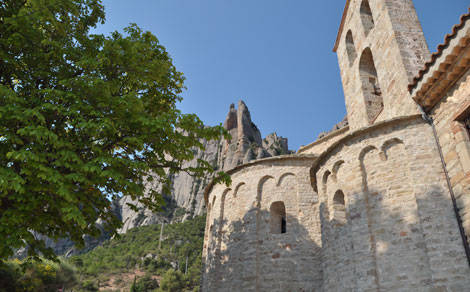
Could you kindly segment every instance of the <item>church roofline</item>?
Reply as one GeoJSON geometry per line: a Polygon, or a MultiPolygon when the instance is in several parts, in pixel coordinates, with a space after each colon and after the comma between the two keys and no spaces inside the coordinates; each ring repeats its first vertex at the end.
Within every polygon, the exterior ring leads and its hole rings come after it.
{"type": "MultiPolygon", "coordinates": [[[[226,174],[231,175],[239,171],[248,167],[261,164],[267,162],[272,162],[288,160],[312,160],[316,159],[317,155],[307,154],[292,154],[286,155],[277,156],[266,158],[255,160],[235,167],[229,170],[225,171],[226,174]]],[[[211,180],[209,184],[205,187],[204,192],[204,200],[207,207],[208,201],[208,197],[210,192],[215,185],[214,180],[211,180]]]]}
{"type": "MultiPolygon", "coordinates": [[[[470,35],[464,31],[465,27],[469,26],[470,21],[470,7],[467,14],[463,14],[460,18],[460,22],[452,27],[452,32],[446,35],[443,43],[439,44],[436,52],[432,54],[430,61],[426,62],[423,69],[419,71],[417,75],[410,84],[408,88],[415,101],[423,105],[427,108],[431,107],[437,101],[433,100],[423,100],[431,98],[428,94],[427,90],[423,90],[427,88],[432,90],[432,85],[439,81],[439,75],[442,75],[451,66],[447,66],[446,64],[453,61],[454,57],[459,55],[463,51],[461,47],[462,43],[466,42],[470,39],[470,35]]],[[[454,74],[453,75],[458,76],[458,74],[454,74]]]]}
{"type": "Polygon", "coordinates": [[[342,128],[334,131],[319,139],[307,145],[303,146],[301,146],[297,152],[298,154],[302,154],[304,152],[309,150],[315,146],[324,142],[330,139],[346,132],[349,131],[349,126],[346,126],[342,128]]]}
{"type": "Polygon", "coordinates": [[[322,154],[317,157],[312,166],[312,172],[317,172],[322,165],[325,161],[326,157],[333,151],[338,147],[342,145],[347,145],[348,141],[372,132],[382,128],[387,128],[399,124],[404,124],[416,121],[426,122],[423,119],[421,114],[416,114],[414,115],[397,117],[389,120],[378,122],[370,126],[365,127],[361,128],[349,133],[329,146],[322,154]]]}
{"type": "Polygon", "coordinates": [[[335,52],[336,53],[341,37],[345,22],[347,13],[351,0],[347,0],[345,6],[342,17],[340,25],[337,36],[333,50],[333,52],[335,52]]]}

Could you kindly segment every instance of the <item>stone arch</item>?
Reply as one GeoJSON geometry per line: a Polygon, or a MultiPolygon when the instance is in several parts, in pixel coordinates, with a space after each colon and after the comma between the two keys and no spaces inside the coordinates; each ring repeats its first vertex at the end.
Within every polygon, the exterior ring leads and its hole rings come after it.
{"type": "Polygon", "coordinates": [[[221,199],[221,209],[223,209],[225,201],[225,199],[228,193],[229,192],[233,189],[230,188],[226,188],[222,194],[221,199]]]}
{"type": "Polygon", "coordinates": [[[247,185],[243,182],[242,182],[240,183],[236,186],[236,187],[234,191],[233,197],[236,198],[238,193],[238,192],[242,186],[247,185]]]}
{"type": "Polygon", "coordinates": [[[225,206],[225,200],[228,193],[233,189],[230,188],[228,188],[224,190],[221,196],[220,207],[220,211],[218,221],[219,237],[220,235],[220,234],[224,224],[223,225],[225,206]]]}
{"type": "Polygon", "coordinates": [[[333,166],[332,171],[332,178],[333,178],[336,183],[338,179],[337,175],[338,173],[338,172],[341,167],[345,162],[344,160],[339,160],[341,161],[337,161],[333,166]]]}
{"type": "Polygon", "coordinates": [[[363,26],[365,35],[368,36],[369,32],[373,29],[375,25],[371,9],[368,0],[363,0],[360,7],[360,13],[361,19],[363,26]]]}
{"type": "Polygon", "coordinates": [[[274,179],[275,178],[269,175],[266,175],[259,180],[257,189],[256,206],[258,208],[262,207],[261,206],[261,203],[262,189],[265,182],[270,179],[274,179]]]}
{"type": "Polygon", "coordinates": [[[290,176],[294,176],[295,178],[295,174],[288,172],[289,173],[285,173],[281,175],[276,185],[276,186],[280,186],[286,177],[290,176]]]}
{"type": "Polygon", "coordinates": [[[390,149],[391,148],[397,145],[404,145],[404,143],[401,139],[397,138],[393,138],[389,140],[385,141],[381,147],[381,152],[382,150],[383,157],[385,160],[389,158],[388,157],[387,153],[390,149]]]}
{"type": "Polygon", "coordinates": [[[363,179],[363,189],[366,190],[367,190],[367,174],[365,169],[364,160],[365,156],[371,152],[375,150],[376,151],[378,151],[377,147],[370,145],[362,149],[359,155],[359,160],[361,168],[361,171],[363,179]]]}
{"type": "MultiPolygon", "coordinates": [[[[215,233],[216,239],[216,244],[214,253],[214,257],[213,261],[215,262],[214,265],[216,270],[220,270],[222,265],[221,253],[222,251],[223,231],[225,224],[224,220],[225,204],[225,199],[227,195],[231,190],[231,188],[226,188],[223,192],[220,199],[220,211],[218,221],[214,221],[213,225],[217,224],[217,229],[215,233]]],[[[217,278],[215,284],[217,287],[219,284],[220,279],[218,278],[217,278]]]]}
{"type": "MultiPolygon", "coordinates": [[[[364,160],[365,156],[373,151],[378,151],[378,150],[375,146],[369,145],[362,149],[359,155],[359,160],[361,169],[362,181],[362,188],[364,192],[368,192],[367,175],[366,167],[364,163],[364,160]]],[[[366,196],[367,198],[367,193],[366,196]]]]}
{"type": "Polygon", "coordinates": [[[331,174],[331,173],[328,169],[324,174],[322,179],[323,189],[323,193],[326,194],[327,192],[327,185],[329,177],[331,174]]]}
{"type": "Polygon", "coordinates": [[[361,80],[367,119],[370,124],[372,124],[383,110],[384,106],[382,94],[379,83],[376,69],[372,53],[370,48],[366,48],[363,52],[360,59],[359,68],[360,78],[361,80]]]}
{"type": "MultiPolygon", "coordinates": [[[[212,207],[210,203],[209,202],[207,209],[207,214],[205,228],[204,240],[205,244],[206,244],[209,237],[209,233],[210,233],[209,229],[211,217],[211,211],[212,207]]],[[[205,245],[204,248],[208,247],[205,245]]]]}
{"type": "Polygon", "coordinates": [[[310,181],[312,188],[314,191],[314,192],[318,194],[318,185],[316,175],[317,174],[313,166],[311,169],[310,167],[310,181]]]}
{"type": "Polygon", "coordinates": [[[349,60],[349,65],[352,66],[354,62],[357,57],[357,54],[355,46],[353,37],[352,32],[353,31],[349,30],[346,35],[345,41],[346,45],[346,48],[349,60]]]}
{"type": "Polygon", "coordinates": [[[373,265],[374,271],[373,275],[375,283],[378,285],[379,278],[378,273],[377,259],[376,257],[377,243],[376,238],[374,235],[372,226],[374,221],[372,219],[373,215],[371,210],[373,204],[369,201],[371,200],[371,196],[369,192],[368,179],[368,175],[366,163],[366,156],[374,152],[378,152],[378,150],[375,146],[369,145],[362,149],[359,155],[360,168],[362,179],[362,184],[361,186],[362,190],[362,194],[364,197],[364,205],[367,224],[368,239],[371,251],[371,260],[373,265]]]}
{"type": "Polygon", "coordinates": [[[377,149],[375,146],[369,145],[367,146],[361,150],[361,151],[359,155],[359,161],[362,163],[364,159],[365,155],[374,150],[378,150],[377,149]]]}
{"type": "Polygon", "coordinates": [[[212,214],[212,209],[215,205],[216,200],[217,196],[215,194],[212,200],[212,203],[209,203],[209,206],[210,210],[208,212],[209,218],[211,222],[209,223],[209,227],[212,232],[212,229],[214,225],[214,221],[213,223],[214,217],[213,213],[212,215],[211,212],[212,214]]]}

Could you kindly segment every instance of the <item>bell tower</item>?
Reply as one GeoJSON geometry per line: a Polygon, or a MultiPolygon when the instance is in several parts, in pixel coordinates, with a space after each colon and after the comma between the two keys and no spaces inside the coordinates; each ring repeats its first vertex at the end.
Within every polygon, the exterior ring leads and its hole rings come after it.
{"type": "Polygon", "coordinates": [[[418,113],[418,109],[411,98],[407,88],[412,79],[424,65],[430,54],[412,0],[347,0],[343,16],[334,49],[337,54],[340,68],[349,123],[352,130],[369,126],[379,121],[387,120],[396,117],[418,113]]]}

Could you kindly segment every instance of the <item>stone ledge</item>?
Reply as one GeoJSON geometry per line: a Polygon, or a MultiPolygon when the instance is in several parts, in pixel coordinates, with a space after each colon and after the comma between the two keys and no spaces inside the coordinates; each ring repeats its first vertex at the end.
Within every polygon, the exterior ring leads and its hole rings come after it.
{"type": "Polygon", "coordinates": [[[422,118],[421,114],[417,114],[415,115],[398,117],[390,120],[379,122],[371,126],[361,128],[350,133],[340,139],[332,144],[313,162],[312,169],[312,173],[316,173],[326,157],[339,146],[345,145],[348,141],[361,136],[375,131],[379,129],[385,128],[400,124],[406,124],[407,122],[418,121],[422,121],[422,123],[426,123],[422,118]]]}
{"type": "Polygon", "coordinates": [[[299,154],[308,150],[319,144],[320,144],[345,132],[349,131],[349,126],[347,126],[332,132],[325,136],[305,146],[300,147],[300,149],[296,152],[299,154]]]}
{"type": "MultiPolygon", "coordinates": [[[[235,167],[225,172],[230,175],[252,166],[266,164],[264,163],[269,163],[273,162],[291,160],[295,161],[302,160],[308,160],[313,162],[317,157],[317,156],[309,154],[293,154],[289,155],[284,155],[266,158],[255,160],[235,167]]],[[[204,199],[207,206],[208,200],[208,196],[214,185],[214,180],[211,181],[204,190],[204,199]]]]}

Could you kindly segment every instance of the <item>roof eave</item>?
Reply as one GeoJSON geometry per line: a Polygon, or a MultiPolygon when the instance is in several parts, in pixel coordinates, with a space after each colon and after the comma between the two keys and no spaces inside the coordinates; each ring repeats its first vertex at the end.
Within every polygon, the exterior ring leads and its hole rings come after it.
{"type": "Polygon", "coordinates": [[[338,48],[344,26],[346,19],[347,13],[350,3],[351,0],[347,0],[345,6],[342,17],[340,25],[337,36],[333,50],[333,52],[335,52],[336,54],[337,48],[338,48]]]}
{"type": "Polygon", "coordinates": [[[469,13],[462,15],[460,23],[454,26],[451,33],[446,35],[444,43],[440,44],[436,52],[431,57],[430,61],[426,63],[424,67],[417,75],[409,86],[409,90],[414,100],[424,108],[428,110],[434,106],[439,100],[443,90],[444,91],[454,84],[460,77],[462,73],[467,71],[470,64],[461,61],[464,58],[468,58],[469,50],[468,48],[470,40],[470,8],[469,13]]]}

